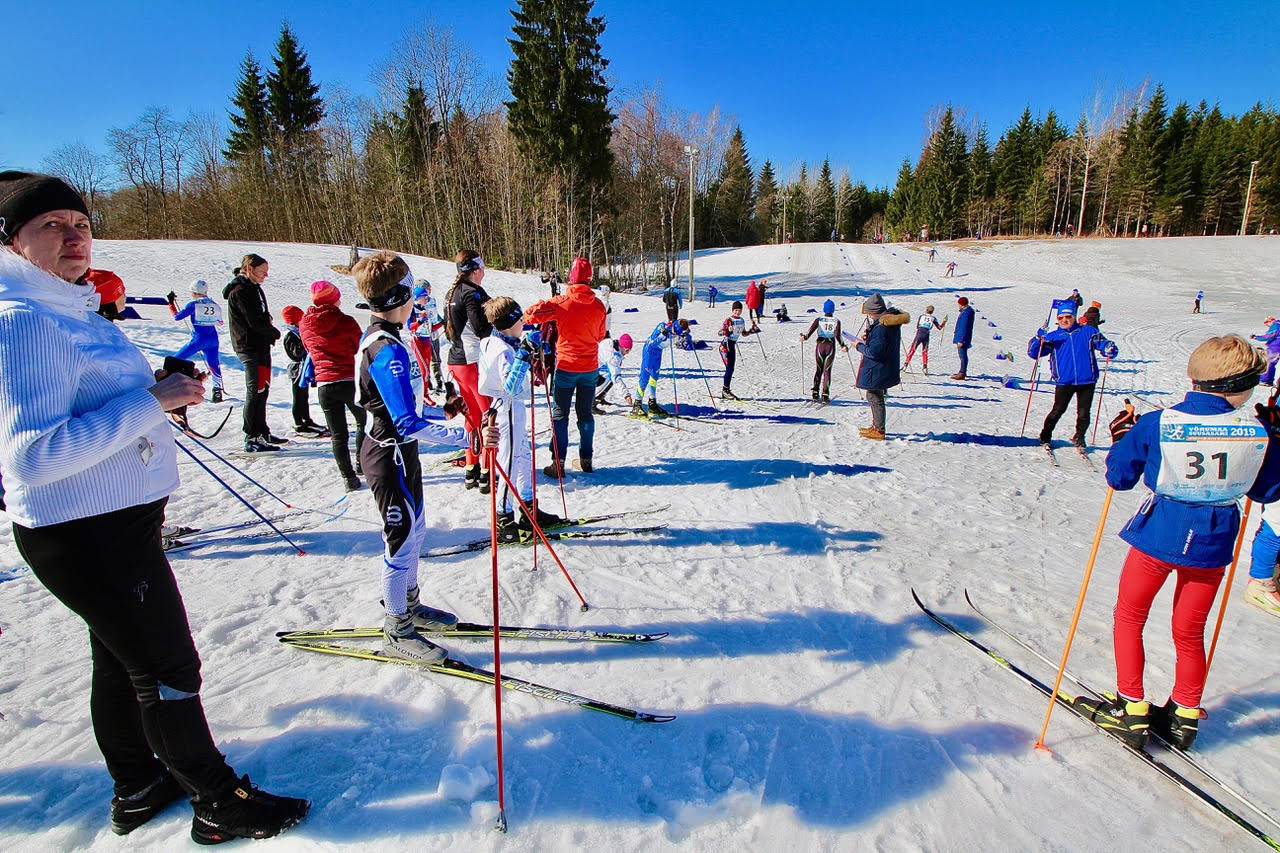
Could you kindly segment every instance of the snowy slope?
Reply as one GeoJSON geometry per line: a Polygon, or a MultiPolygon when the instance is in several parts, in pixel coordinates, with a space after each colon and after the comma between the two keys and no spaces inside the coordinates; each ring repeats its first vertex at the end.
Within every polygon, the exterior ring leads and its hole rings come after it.
{"type": "MultiPolygon", "coordinates": [[[[371,624],[378,620],[379,524],[367,489],[348,498],[343,516],[297,536],[305,558],[265,538],[173,556],[204,666],[204,698],[213,729],[234,766],[268,789],[312,798],[313,814],[271,849],[606,850],[718,849],[931,850],[1251,849],[1257,843],[1059,710],[1048,733],[1052,755],[1031,749],[1045,709],[1041,696],[926,620],[910,600],[909,588],[1046,679],[1053,673],[989,632],[966,610],[962,590],[1055,660],[1060,653],[1106,487],[1073,453],[1053,470],[1033,442],[1050,395],[1036,393],[1025,439],[1018,436],[1028,392],[1004,387],[1002,377],[1029,375],[1026,343],[1054,299],[1075,288],[1098,301],[1120,354],[1108,377],[1097,464],[1122,392],[1163,404],[1180,398],[1186,354],[1208,334],[1258,331],[1263,316],[1280,308],[1280,242],[1263,238],[940,244],[935,264],[918,247],[814,244],[703,252],[696,261],[699,284],[721,287],[722,305],[685,307],[712,348],[675,354],[681,412],[713,416],[699,366],[720,381],[713,334],[750,279],[769,278],[769,310],[785,302],[794,320],[743,343],[734,390],[762,402],[734,407],[721,422],[682,422],[680,431],[612,415],[597,418],[595,475],[569,474],[564,495],[571,516],[671,503],[669,530],[641,537],[563,543],[559,554],[593,608],[586,614],[545,552],[501,551],[504,622],[671,631],[669,639],[641,648],[507,642],[503,671],[619,704],[680,715],[672,724],[643,726],[511,693],[504,701],[508,838],[490,833],[496,802],[492,690],[472,683],[282,648],[272,634],[285,627],[371,624]],[[969,383],[944,379],[957,368],[949,330],[934,335],[933,377],[909,377],[890,395],[887,443],[857,438],[870,413],[851,383],[853,360],[838,355],[831,406],[806,406],[813,347],[797,341],[825,297],[836,300],[847,331],[858,331],[860,299],[877,290],[914,317],[928,303],[955,319],[955,293],[968,294],[979,311],[969,383]],[[1206,290],[1205,315],[1188,314],[1197,288],[1206,290]],[[947,260],[958,262],[956,279],[941,278],[947,260]]],[[[89,729],[85,630],[25,570],[5,524],[0,548],[0,849],[170,850],[185,843],[190,809],[176,806],[123,841],[105,827],[110,785],[89,729]]],[[[1267,657],[1280,621],[1242,603],[1236,590],[1209,679],[1200,755],[1222,776],[1280,814],[1280,681],[1267,657]]],[[[352,312],[354,283],[328,270],[347,259],[343,247],[186,242],[100,242],[94,264],[120,272],[133,295],[160,295],[199,276],[219,285],[246,250],[272,262],[266,290],[273,309],[303,304],[312,279],[334,279],[352,312]]],[[[1115,498],[1070,665],[1098,686],[1111,686],[1110,615],[1124,545],[1113,534],[1143,498],[1141,489],[1115,498]]],[[[294,505],[329,509],[343,490],[324,450],[235,462],[294,505]]],[[[489,556],[478,553],[424,564],[424,599],[475,621],[489,621],[489,556]]],[[[425,463],[433,546],[473,539],[487,527],[488,498],[463,490],[457,471],[435,467],[425,463]]],[[[207,527],[249,514],[196,465],[185,463],[170,520],[207,527]]],[[[1148,632],[1148,695],[1163,702],[1173,677],[1167,588],[1157,600],[1148,632]]],[[[152,320],[124,327],[155,363],[187,339],[162,306],[140,306],[152,320]]],[[[614,331],[644,338],[663,312],[655,296],[614,294],[614,331]]],[[[527,302],[546,293],[535,277],[490,271],[485,287],[527,302]]],[[[453,275],[447,261],[409,259],[441,297],[453,275]]],[[[268,417],[279,434],[291,423],[280,371],[268,417]]],[[[474,665],[492,664],[486,643],[457,639],[449,645],[474,665]]],[[[213,448],[235,450],[238,413],[213,448]]],[[[228,389],[241,396],[239,364],[229,355],[228,389]]],[[[264,511],[272,502],[232,477],[264,511]]],[[[206,426],[215,412],[193,410],[193,422],[206,426]]],[[[554,487],[542,486],[542,500],[560,504],[554,487]]],[[[669,372],[658,399],[672,404],[669,372]]]]}

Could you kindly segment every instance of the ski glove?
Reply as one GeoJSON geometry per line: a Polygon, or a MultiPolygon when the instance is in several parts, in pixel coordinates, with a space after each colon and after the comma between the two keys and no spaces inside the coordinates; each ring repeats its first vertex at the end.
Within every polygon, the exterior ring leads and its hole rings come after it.
{"type": "Polygon", "coordinates": [[[1105,348],[1103,354],[1108,359],[1114,359],[1118,354],[1118,347],[1113,343],[1105,348]]]}
{"type": "Polygon", "coordinates": [[[1266,405],[1260,404],[1255,404],[1255,411],[1258,418],[1268,429],[1273,434],[1280,435],[1280,408],[1272,402],[1266,405]]]}
{"type": "Polygon", "coordinates": [[[1134,407],[1126,397],[1124,404],[1124,410],[1110,422],[1109,428],[1114,444],[1121,440],[1133,426],[1137,419],[1134,407]]]}

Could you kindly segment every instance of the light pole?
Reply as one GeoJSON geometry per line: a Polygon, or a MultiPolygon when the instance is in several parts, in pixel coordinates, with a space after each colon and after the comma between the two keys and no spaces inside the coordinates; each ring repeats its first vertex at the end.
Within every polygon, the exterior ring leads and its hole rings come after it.
{"type": "Polygon", "coordinates": [[[1250,207],[1252,184],[1253,186],[1255,169],[1259,161],[1255,160],[1251,162],[1250,174],[1241,226],[1240,235],[1243,236],[1247,234],[1247,221],[1250,207]]]}
{"type": "Polygon", "coordinates": [[[689,159],[689,236],[688,269],[688,299],[692,302],[695,298],[694,269],[694,164],[699,148],[689,145],[684,145],[684,151],[689,159]]]}

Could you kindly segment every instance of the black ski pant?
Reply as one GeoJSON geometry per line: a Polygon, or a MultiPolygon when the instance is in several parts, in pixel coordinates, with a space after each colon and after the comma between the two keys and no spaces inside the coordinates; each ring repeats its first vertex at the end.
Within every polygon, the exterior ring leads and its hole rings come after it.
{"type": "Polygon", "coordinates": [[[836,346],[834,340],[826,339],[819,339],[815,346],[815,354],[816,364],[813,382],[813,392],[816,396],[820,391],[823,396],[829,396],[829,388],[836,346]]]}
{"type": "Polygon", "coordinates": [[[237,779],[211,738],[200,698],[200,661],[191,636],[184,604],[160,541],[166,498],[153,502],[86,518],[35,528],[12,525],[17,549],[42,584],[87,624],[92,658],[90,710],[95,737],[119,797],[144,790],[168,768],[187,793],[212,795],[223,791],[237,779]]]}
{"type": "Polygon", "coordinates": [[[343,477],[354,475],[349,447],[348,410],[356,420],[356,446],[357,460],[365,433],[365,411],[356,401],[355,380],[342,380],[318,385],[317,396],[327,427],[331,434],[332,455],[343,477]]]}
{"type": "Polygon", "coordinates": [[[722,346],[721,351],[725,366],[725,370],[723,382],[723,389],[730,390],[736,363],[736,342],[726,338],[722,346]]]}
{"type": "Polygon", "coordinates": [[[271,360],[269,347],[253,352],[236,352],[243,364],[246,386],[243,410],[243,431],[246,439],[269,435],[270,431],[266,418],[266,408],[270,389],[271,369],[271,360]]]}
{"type": "Polygon", "coordinates": [[[292,415],[295,428],[303,427],[313,422],[309,409],[309,395],[310,385],[299,385],[298,379],[301,372],[301,363],[297,363],[297,370],[292,363],[288,372],[292,397],[292,415]]]}
{"type": "Polygon", "coordinates": [[[1077,400],[1077,412],[1075,433],[1072,438],[1073,442],[1084,441],[1088,432],[1094,394],[1096,383],[1074,385],[1056,385],[1053,406],[1046,418],[1039,437],[1040,442],[1049,442],[1056,425],[1068,408],[1073,395],[1077,400]]]}

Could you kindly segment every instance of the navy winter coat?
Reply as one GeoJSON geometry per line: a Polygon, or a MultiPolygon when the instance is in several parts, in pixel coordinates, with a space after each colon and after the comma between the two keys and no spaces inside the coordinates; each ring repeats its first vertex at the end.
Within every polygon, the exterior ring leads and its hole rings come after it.
{"type": "Polygon", "coordinates": [[[860,389],[882,391],[900,384],[901,327],[910,321],[910,315],[905,312],[891,310],[871,321],[865,342],[859,341],[855,347],[862,356],[855,385],[860,389]]]}
{"type": "Polygon", "coordinates": [[[975,312],[972,306],[967,306],[959,312],[954,328],[953,343],[969,348],[972,344],[975,312]]]}

